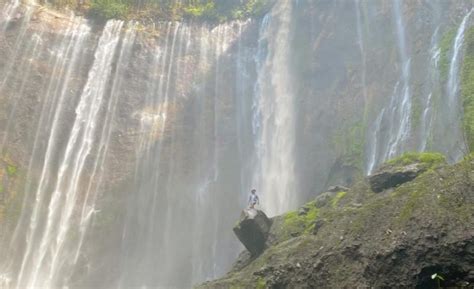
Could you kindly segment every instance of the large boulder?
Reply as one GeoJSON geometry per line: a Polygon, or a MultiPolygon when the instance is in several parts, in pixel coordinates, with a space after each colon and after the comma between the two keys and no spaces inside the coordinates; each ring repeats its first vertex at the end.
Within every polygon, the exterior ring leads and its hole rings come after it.
{"type": "Polygon", "coordinates": [[[435,168],[441,165],[447,164],[445,158],[442,154],[430,152],[425,152],[423,153],[407,153],[382,165],[373,175],[369,176],[368,180],[372,190],[375,192],[381,192],[386,189],[393,188],[410,181],[429,169],[435,168]]]}
{"type": "Polygon", "coordinates": [[[237,237],[252,255],[256,256],[263,252],[265,248],[265,243],[268,237],[268,236],[272,222],[262,211],[254,209],[247,209],[242,212],[240,219],[233,230],[237,237]]]}
{"type": "Polygon", "coordinates": [[[403,166],[399,167],[399,166],[386,167],[378,171],[369,177],[369,182],[371,189],[375,192],[381,192],[389,188],[397,187],[402,184],[410,181],[416,178],[416,177],[427,169],[419,164],[410,164],[412,165],[403,166]]]}

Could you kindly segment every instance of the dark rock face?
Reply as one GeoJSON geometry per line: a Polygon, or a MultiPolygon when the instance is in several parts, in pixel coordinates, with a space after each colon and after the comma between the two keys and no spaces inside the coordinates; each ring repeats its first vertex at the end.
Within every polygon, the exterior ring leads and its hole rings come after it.
{"type": "Polygon", "coordinates": [[[238,223],[233,229],[234,232],[238,238],[247,249],[253,256],[259,255],[265,248],[265,243],[269,233],[272,221],[266,216],[264,212],[254,209],[247,209],[242,212],[240,219],[238,223]]]}
{"type": "Polygon", "coordinates": [[[424,172],[426,168],[418,164],[412,164],[407,166],[399,167],[389,167],[383,168],[375,173],[369,177],[369,181],[371,189],[375,192],[381,192],[387,189],[396,187],[402,184],[410,181],[414,179],[423,172],[424,172]]]}

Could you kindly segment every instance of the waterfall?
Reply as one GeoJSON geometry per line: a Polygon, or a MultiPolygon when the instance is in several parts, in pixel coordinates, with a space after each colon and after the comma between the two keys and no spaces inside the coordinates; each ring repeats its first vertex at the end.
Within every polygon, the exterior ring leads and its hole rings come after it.
{"type": "Polygon", "coordinates": [[[439,26],[435,29],[431,38],[430,51],[430,67],[429,72],[427,79],[426,78],[427,83],[431,83],[431,86],[425,98],[422,106],[423,110],[421,117],[421,123],[419,131],[420,133],[420,140],[418,148],[418,151],[425,151],[427,148],[429,140],[432,136],[433,108],[433,94],[435,93],[440,81],[439,77],[439,73],[438,69],[440,54],[441,51],[438,44],[439,40],[439,26]]]}
{"type": "Polygon", "coordinates": [[[444,102],[446,107],[442,110],[446,114],[445,119],[448,135],[447,136],[451,141],[447,152],[451,161],[456,161],[462,158],[464,154],[464,143],[462,135],[462,130],[461,126],[462,120],[460,116],[462,111],[459,96],[459,80],[461,57],[464,40],[464,35],[468,21],[474,9],[471,9],[464,17],[457,30],[452,49],[452,56],[450,61],[447,84],[446,85],[446,99],[444,102]]]}
{"type": "Polygon", "coordinates": [[[406,43],[405,26],[400,0],[393,0],[393,14],[395,25],[395,29],[399,59],[400,69],[400,74],[386,107],[381,110],[371,128],[372,132],[368,134],[369,140],[368,139],[369,148],[368,152],[369,158],[367,169],[368,174],[372,173],[373,169],[379,164],[390,158],[395,157],[407,149],[407,145],[411,132],[412,97],[410,87],[410,80],[411,60],[408,55],[408,51],[406,43]]]}
{"type": "Polygon", "coordinates": [[[405,30],[403,18],[399,0],[394,0],[394,10],[399,53],[401,65],[401,76],[400,81],[401,85],[401,89],[397,91],[392,95],[393,103],[390,107],[394,110],[393,121],[393,125],[398,126],[393,128],[395,133],[391,135],[389,143],[389,149],[384,159],[387,159],[393,157],[401,152],[403,148],[402,147],[409,136],[411,125],[411,115],[412,103],[410,87],[410,79],[411,61],[408,57],[407,53],[405,30]]]}
{"type": "Polygon", "coordinates": [[[448,99],[450,107],[456,107],[456,100],[455,98],[458,92],[459,80],[459,73],[460,55],[462,46],[464,42],[464,34],[466,27],[466,23],[470,16],[474,10],[470,10],[465,16],[462,21],[457,31],[456,36],[454,42],[453,54],[450,63],[447,85],[448,99]]]}
{"type": "Polygon", "coordinates": [[[258,76],[255,92],[255,99],[254,130],[256,134],[256,160],[254,178],[254,185],[262,197],[263,208],[271,215],[276,215],[296,206],[298,193],[295,180],[294,162],[295,156],[295,100],[289,68],[291,52],[290,53],[292,10],[293,1],[285,0],[277,3],[270,14],[262,22],[257,58],[258,76]]]}
{"type": "Polygon", "coordinates": [[[434,132],[444,129],[454,143],[461,137],[451,124],[459,125],[459,88],[463,41],[472,10],[460,22],[449,56],[449,74],[442,98],[439,70],[441,33],[451,21],[454,10],[435,23],[417,20],[405,11],[419,9],[416,2],[393,0],[392,5],[352,1],[347,7],[341,3],[315,4],[310,1],[280,0],[261,18],[221,23],[163,21],[147,26],[137,23],[112,20],[99,24],[74,16],[62,16],[43,7],[26,5],[14,0],[5,5],[0,15],[0,188],[0,253],[0,288],[189,288],[195,284],[222,276],[231,266],[242,248],[231,229],[246,204],[249,191],[256,187],[263,211],[272,216],[294,209],[308,198],[314,198],[331,172],[349,178],[352,171],[338,165],[343,156],[334,150],[334,131],[355,119],[367,121],[366,172],[371,173],[384,161],[410,149],[422,150],[440,147],[451,154],[455,146],[438,141],[434,132]],[[18,167],[18,175],[8,177],[5,167],[10,162],[18,167]],[[415,125],[413,115],[420,100],[420,123],[415,125]]]}
{"type": "MultiPolygon", "coordinates": [[[[33,282],[33,274],[38,274],[40,269],[42,274],[47,274],[51,279],[56,273],[52,267],[40,266],[45,257],[39,258],[41,253],[38,247],[43,232],[40,232],[47,222],[45,208],[48,204],[49,198],[46,191],[50,189],[55,173],[53,172],[56,160],[53,152],[57,147],[61,132],[60,123],[62,109],[71,98],[70,91],[71,76],[80,66],[81,58],[84,57],[82,49],[89,34],[89,28],[79,20],[71,18],[69,27],[64,31],[64,35],[51,44],[52,50],[48,51],[48,61],[52,68],[52,73],[49,83],[45,84],[43,94],[47,96],[42,102],[40,116],[37,127],[26,177],[25,196],[31,196],[30,200],[25,198],[19,221],[10,243],[10,262],[6,264],[13,283],[19,288],[23,288],[33,282]],[[40,180],[33,176],[42,165],[40,180]],[[21,254],[20,263],[16,263],[15,254],[21,254]],[[23,252],[17,252],[18,246],[23,252]],[[46,136],[48,144],[44,143],[46,136]],[[34,201],[33,206],[28,202],[34,201]]],[[[26,58],[32,63],[39,60],[40,56],[36,49],[32,56],[28,50],[16,51],[15,57],[10,59],[11,64],[26,58]]],[[[43,249],[59,254],[63,246],[64,239],[56,239],[54,248],[44,245],[43,249]]],[[[23,89],[18,90],[14,88],[13,92],[16,97],[14,107],[22,97],[23,89]]],[[[20,35],[17,41],[27,46],[31,41],[20,35]]],[[[32,80],[28,72],[22,80],[22,85],[32,80]]],[[[44,42],[39,34],[32,38],[35,41],[44,42]]],[[[9,122],[16,117],[14,109],[9,116],[9,122]]],[[[20,69],[29,71],[30,67],[26,68],[19,65],[20,69]]],[[[71,229],[67,225],[63,223],[63,229],[71,229]]],[[[48,261],[52,261],[52,255],[47,255],[48,261]]],[[[12,78],[7,82],[13,82],[12,78]]],[[[58,217],[53,221],[59,221],[58,217]]],[[[16,120],[11,122],[16,124],[16,120]]]]}
{"type": "Polygon", "coordinates": [[[221,174],[222,168],[242,158],[238,151],[238,144],[227,145],[229,130],[237,130],[233,111],[229,111],[229,103],[242,87],[230,90],[224,75],[233,70],[226,67],[237,67],[239,56],[234,59],[228,57],[229,49],[234,49],[237,39],[250,21],[217,25],[213,28],[205,25],[194,27],[184,23],[159,23],[159,30],[165,32],[151,51],[152,61],[147,74],[156,81],[148,83],[140,110],[133,113],[139,122],[139,135],[135,153],[137,159],[133,184],[134,192],[129,194],[126,205],[125,226],[122,235],[121,263],[119,288],[138,287],[153,288],[157,286],[187,288],[193,284],[223,274],[231,260],[225,251],[239,249],[228,228],[230,219],[236,216],[228,212],[238,213],[240,204],[240,175],[221,174]],[[185,279],[180,273],[184,271],[188,273],[185,279]]]}
{"type": "MultiPolygon", "coordinates": [[[[75,240],[71,240],[71,232],[84,223],[78,222],[73,214],[78,207],[80,183],[85,171],[85,164],[91,152],[93,143],[104,141],[95,139],[102,106],[105,101],[105,90],[111,74],[111,65],[121,32],[122,22],[112,21],[106,25],[96,51],[95,60],[75,111],[76,116],[62,157],[57,167],[55,178],[52,177],[51,157],[57,147],[56,128],[61,110],[61,102],[59,103],[55,118],[52,124],[52,131],[45,157],[43,170],[36,194],[36,201],[30,221],[27,246],[18,276],[17,288],[25,288],[43,287],[48,288],[62,286],[67,281],[64,260],[71,257],[70,246],[78,246],[75,240]],[[45,195],[51,193],[50,197],[45,195]]],[[[82,24],[77,29],[79,34],[78,41],[83,41],[82,37],[87,34],[87,29],[82,24]]],[[[87,201],[89,194],[86,193],[84,206],[88,206],[87,201]]],[[[78,45],[72,49],[76,49],[78,45]]]]}

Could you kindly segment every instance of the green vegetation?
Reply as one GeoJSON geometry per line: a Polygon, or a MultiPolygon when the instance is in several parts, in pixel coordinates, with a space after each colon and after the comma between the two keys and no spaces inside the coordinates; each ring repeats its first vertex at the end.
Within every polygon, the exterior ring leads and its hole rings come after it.
{"type": "Polygon", "coordinates": [[[190,16],[196,18],[200,18],[213,19],[216,17],[218,17],[216,9],[216,6],[214,2],[207,2],[209,3],[191,5],[183,8],[184,14],[185,15],[190,16]]]}
{"type": "Polygon", "coordinates": [[[266,281],[261,277],[260,276],[257,280],[256,289],[265,289],[266,287],[266,281]]]}
{"type": "MultiPolygon", "coordinates": [[[[251,17],[258,17],[264,14],[270,7],[272,0],[246,0],[242,1],[230,0],[186,0],[182,1],[162,0],[142,0],[138,1],[132,0],[85,0],[85,3],[76,8],[81,11],[89,14],[94,17],[102,20],[113,19],[129,19],[163,20],[170,21],[186,19],[193,19],[201,21],[216,22],[220,22],[237,19],[243,19],[251,17]]],[[[73,7],[77,6],[76,1],[68,0],[55,0],[51,3],[57,7],[73,7]]]]}
{"type": "Polygon", "coordinates": [[[6,155],[0,159],[0,182],[6,176],[8,180],[6,183],[0,184],[0,194],[2,194],[2,198],[0,200],[0,221],[5,221],[5,226],[11,226],[15,225],[21,213],[23,197],[24,197],[24,182],[21,181],[24,177],[19,171],[16,163],[8,157],[6,155]]]}
{"type": "Polygon", "coordinates": [[[415,95],[413,98],[413,101],[411,110],[411,114],[413,126],[415,129],[418,128],[421,123],[423,108],[421,102],[420,97],[419,97],[415,95]]]}
{"type": "Polygon", "coordinates": [[[118,19],[122,19],[126,18],[129,13],[129,5],[125,1],[117,0],[92,0],[90,8],[90,13],[95,16],[105,19],[111,19],[113,18],[118,19]]]}
{"type": "Polygon", "coordinates": [[[314,228],[314,224],[318,216],[319,210],[316,206],[315,201],[308,203],[301,208],[306,212],[302,214],[297,211],[293,211],[288,213],[284,215],[283,231],[286,236],[290,236],[297,233],[302,232],[308,233],[314,228]]]}
{"type": "Polygon", "coordinates": [[[442,81],[446,81],[448,76],[450,63],[450,54],[455,38],[456,34],[456,30],[457,29],[453,28],[444,33],[441,40],[439,46],[440,52],[439,67],[441,79],[442,81]]]}
{"type": "Polygon", "coordinates": [[[364,156],[365,138],[366,126],[360,121],[350,127],[345,129],[344,129],[337,133],[334,137],[333,144],[334,142],[334,147],[337,153],[342,156],[343,163],[346,165],[352,166],[362,171],[364,162],[364,156]]]}
{"type": "Polygon", "coordinates": [[[413,214],[414,212],[423,200],[424,191],[422,190],[415,190],[408,193],[408,198],[404,206],[399,215],[399,221],[404,222],[408,221],[413,214]]]}
{"type": "Polygon", "coordinates": [[[17,174],[17,167],[13,165],[9,164],[7,166],[7,173],[9,176],[13,176],[17,174]]]}
{"type": "Polygon", "coordinates": [[[463,63],[462,67],[461,84],[461,91],[463,110],[464,110],[463,117],[463,123],[464,131],[466,139],[466,143],[468,151],[471,152],[474,150],[474,28],[470,28],[466,33],[465,38],[465,54],[463,63]]]}
{"type": "Polygon", "coordinates": [[[440,275],[436,273],[432,275],[431,278],[432,279],[437,281],[437,288],[441,288],[441,283],[439,282],[444,281],[446,280],[440,275]]]}
{"type": "Polygon", "coordinates": [[[386,163],[389,165],[407,165],[415,163],[419,163],[426,164],[428,168],[430,168],[446,163],[445,156],[440,153],[434,152],[421,152],[423,153],[408,152],[397,158],[391,160],[386,163]]]}
{"type": "Polygon", "coordinates": [[[347,192],[341,191],[342,192],[338,192],[336,196],[331,200],[331,207],[334,208],[338,205],[339,201],[346,196],[347,192]]]}
{"type": "Polygon", "coordinates": [[[270,1],[266,0],[248,0],[246,4],[238,7],[232,10],[232,18],[235,19],[242,19],[252,17],[257,17],[261,16],[267,11],[270,4],[270,1]]]}

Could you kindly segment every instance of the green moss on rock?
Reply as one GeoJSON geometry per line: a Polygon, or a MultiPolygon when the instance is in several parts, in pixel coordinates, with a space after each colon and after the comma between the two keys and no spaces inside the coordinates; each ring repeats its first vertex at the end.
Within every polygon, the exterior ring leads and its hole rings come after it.
{"type": "Polygon", "coordinates": [[[440,53],[439,68],[442,81],[446,81],[448,76],[450,61],[450,56],[451,48],[453,45],[455,39],[456,33],[456,28],[451,28],[451,29],[444,33],[441,40],[439,45],[440,53]]]}
{"type": "Polygon", "coordinates": [[[264,279],[261,277],[257,279],[256,289],[265,289],[266,287],[266,283],[265,279],[264,279]]]}
{"type": "Polygon", "coordinates": [[[338,205],[339,201],[346,196],[347,192],[343,191],[339,192],[338,192],[335,197],[331,200],[331,206],[334,208],[338,205]]]}
{"type": "Polygon", "coordinates": [[[461,84],[462,105],[464,110],[463,117],[463,125],[466,138],[466,144],[468,148],[471,153],[474,149],[474,26],[466,32],[465,37],[465,54],[463,63],[462,67],[461,84]]]}
{"type": "Polygon", "coordinates": [[[348,127],[344,128],[334,134],[333,138],[333,142],[334,148],[337,154],[341,156],[341,159],[344,165],[349,166],[356,168],[362,172],[364,164],[364,159],[365,137],[367,128],[365,123],[360,121],[348,127]]]}
{"type": "Polygon", "coordinates": [[[316,206],[316,204],[314,201],[307,204],[301,208],[301,213],[298,211],[293,211],[288,213],[283,216],[284,220],[282,228],[285,238],[291,236],[298,235],[302,233],[307,233],[311,231],[318,216],[319,210],[316,206]]]}
{"type": "Polygon", "coordinates": [[[440,153],[434,152],[424,152],[420,153],[412,152],[408,152],[397,158],[391,160],[386,163],[387,165],[403,166],[415,163],[420,163],[425,165],[429,168],[440,165],[446,163],[446,157],[440,153]]]}

